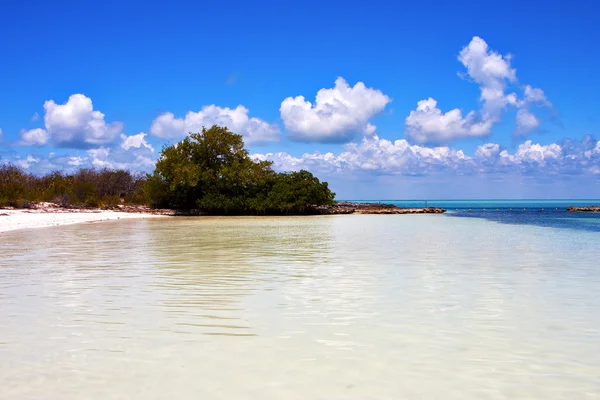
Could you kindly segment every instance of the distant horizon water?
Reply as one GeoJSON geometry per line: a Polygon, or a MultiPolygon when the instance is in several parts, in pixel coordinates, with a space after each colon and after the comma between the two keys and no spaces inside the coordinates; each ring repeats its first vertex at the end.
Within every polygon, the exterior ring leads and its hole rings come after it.
{"type": "Polygon", "coordinates": [[[600,205],[600,199],[580,199],[576,200],[560,199],[552,200],[546,199],[520,200],[513,199],[509,200],[342,200],[360,203],[376,202],[390,204],[400,207],[439,207],[447,210],[447,216],[453,217],[480,218],[495,222],[517,225],[532,225],[546,227],[572,229],[596,232],[600,232],[600,213],[578,213],[566,212],[567,207],[571,206],[582,207],[600,205]]]}

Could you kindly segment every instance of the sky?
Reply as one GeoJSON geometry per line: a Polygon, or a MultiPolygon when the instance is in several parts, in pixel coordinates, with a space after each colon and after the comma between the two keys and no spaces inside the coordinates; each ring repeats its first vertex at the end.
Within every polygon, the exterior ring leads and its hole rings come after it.
{"type": "Polygon", "coordinates": [[[271,160],[276,171],[307,169],[329,183],[339,199],[423,199],[600,198],[600,24],[600,5],[593,1],[501,2],[462,1],[394,2],[335,1],[271,2],[126,1],[4,0],[0,6],[0,163],[13,163],[37,175],[55,170],[71,171],[83,167],[109,167],[151,172],[162,148],[206,127],[221,124],[242,135],[253,158],[271,160]]]}

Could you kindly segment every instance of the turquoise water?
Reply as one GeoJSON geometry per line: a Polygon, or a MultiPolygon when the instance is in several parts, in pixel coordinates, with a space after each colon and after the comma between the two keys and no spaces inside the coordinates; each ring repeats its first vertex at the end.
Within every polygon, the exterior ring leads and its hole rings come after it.
{"type": "Polygon", "coordinates": [[[570,206],[582,206],[600,205],[600,199],[574,200],[533,200],[343,200],[361,203],[377,202],[396,205],[400,207],[438,207],[450,210],[484,209],[489,210],[496,209],[525,208],[540,209],[557,208],[563,211],[570,206]]]}
{"type": "Polygon", "coordinates": [[[438,207],[447,209],[449,217],[470,218],[482,218],[493,222],[521,225],[533,225],[538,226],[600,232],[600,213],[574,213],[566,212],[566,208],[570,206],[584,207],[594,205],[600,205],[600,200],[433,200],[429,201],[419,200],[358,200],[357,203],[368,202],[376,202],[396,205],[400,207],[438,207]]]}

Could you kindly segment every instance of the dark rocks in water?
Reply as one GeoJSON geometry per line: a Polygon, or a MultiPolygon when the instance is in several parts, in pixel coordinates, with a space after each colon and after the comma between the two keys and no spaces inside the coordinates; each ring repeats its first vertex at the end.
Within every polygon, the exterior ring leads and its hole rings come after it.
{"type": "Polygon", "coordinates": [[[596,206],[578,207],[571,206],[566,209],[567,212],[600,212],[600,206],[596,206]]]}
{"type": "Polygon", "coordinates": [[[325,214],[440,214],[447,211],[444,209],[432,207],[420,208],[404,208],[398,207],[392,204],[372,203],[361,203],[339,202],[332,206],[324,207],[319,208],[320,213],[325,214]]]}

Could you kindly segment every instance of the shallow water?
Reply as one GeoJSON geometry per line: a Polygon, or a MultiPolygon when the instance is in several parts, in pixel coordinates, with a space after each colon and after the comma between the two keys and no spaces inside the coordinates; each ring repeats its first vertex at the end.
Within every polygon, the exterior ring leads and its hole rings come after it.
{"type": "Polygon", "coordinates": [[[121,221],[14,232],[0,237],[0,399],[162,399],[166,398],[189,399],[387,399],[410,398],[481,399],[521,398],[567,399],[600,398],[600,249],[598,232],[529,225],[500,224],[480,218],[456,218],[445,215],[344,215],[336,216],[281,218],[182,218],[121,221]]]}

